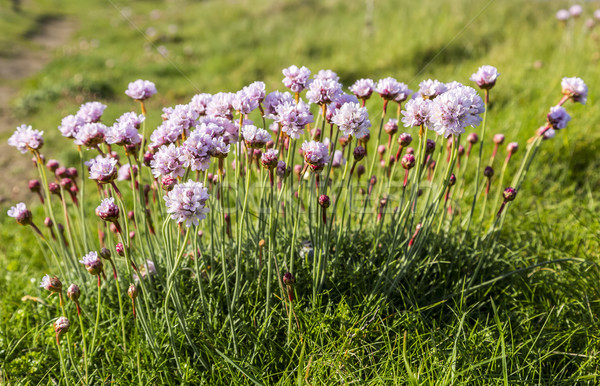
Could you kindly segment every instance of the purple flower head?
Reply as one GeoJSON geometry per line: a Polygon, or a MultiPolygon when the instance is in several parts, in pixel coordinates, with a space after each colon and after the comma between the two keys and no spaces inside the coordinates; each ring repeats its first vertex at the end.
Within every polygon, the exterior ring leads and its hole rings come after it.
{"type": "Polygon", "coordinates": [[[87,102],[89,103],[82,104],[77,114],[85,123],[93,123],[98,122],[101,118],[103,113],[107,106],[99,102],[87,102]]]}
{"type": "Polygon", "coordinates": [[[271,135],[267,131],[263,129],[258,128],[253,125],[244,125],[241,130],[242,136],[248,148],[262,148],[266,143],[272,139],[271,135]]]}
{"type": "Polygon", "coordinates": [[[339,77],[336,73],[329,69],[322,69],[315,75],[314,76],[314,80],[321,79],[326,80],[324,79],[329,79],[335,81],[335,82],[339,82],[339,77]]]}
{"type": "Polygon", "coordinates": [[[62,290],[62,284],[58,277],[54,276],[50,276],[46,274],[42,279],[40,286],[41,287],[51,292],[61,292],[62,290]]]}
{"type": "Polygon", "coordinates": [[[342,105],[336,112],[331,119],[331,122],[337,125],[342,132],[347,136],[351,135],[359,139],[369,134],[369,128],[371,125],[366,108],[362,107],[357,103],[350,102],[342,105]]]}
{"type": "Polygon", "coordinates": [[[505,201],[513,201],[516,197],[517,193],[516,189],[515,189],[511,187],[507,187],[503,192],[503,196],[505,201]]]}
{"type": "Polygon", "coordinates": [[[320,104],[328,104],[335,100],[338,96],[342,94],[342,85],[336,81],[332,79],[316,79],[309,84],[306,96],[311,103],[320,104]]]}
{"type": "Polygon", "coordinates": [[[427,79],[419,83],[419,89],[418,93],[425,99],[433,99],[440,95],[441,95],[447,91],[447,88],[445,84],[436,80],[427,79]]]}
{"type": "Polygon", "coordinates": [[[576,18],[582,15],[583,9],[581,5],[575,4],[569,8],[569,14],[575,18],[576,18]]]}
{"type": "Polygon", "coordinates": [[[571,119],[570,115],[566,111],[562,106],[553,106],[547,116],[548,122],[554,130],[557,130],[565,128],[567,124],[571,119]]]}
{"type": "Polygon", "coordinates": [[[16,147],[23,155],[29,150],[38,150],[42,147],[44,143],[43,136],[43,131],[33,130],[31,126],[26,125],[17,126],[16,130],[13,134],[8,140],[8,145],[16,147]]]}
{"type": "Polygon", "coordinates": [[[293,93],[299,93],[307,87],[309,83],[309,78],[311,73],[309,69],[303,66],[300,68],[294,65],[293,65],[281,71],[285,77],[282,81],[284,85],[290,89],[293,93]]]}
{"type": "Polygon", "coordinates": [[[494,143],[499,145],[503,143],[505,139],[505,136],[502,134],[496,134],[495,136],[494,134],[493,141],[494,143]]]}
{"type": "Polygon", "coordinates": [[[178,136],[182,135],[183,133],[188,134],[190,129],[196,126],[199,117],[197,112],[195,110],[191,105],[177,105],[169,116],[167,121],[173,131],[174,129],[178,136]]]}
{"type": "Polygon", "coordinates": [[[210,101],[207,105],[206,110],[206,115],[214,117],[218,117],[225,118],[230,120],[233,118],[232,109],[233,109],[232,102],[235,94],[231,93],[218,93],[213,95],[212,99],[210,101]]]}
{"type": "Polygon", "coordinates": [[[200,220],[204,219],[209,211],[205,206],[209,196],[206,189],[202,183],[189,180],[188,182],[175,185],[174,188],[163,197],[166,203],[167,211],[171,216],[171,218],[179,223],[185,222],[186,228],[192,225],[198,225],[200,220]]]}
{"type": "Polygon", "coordinates": [[[261,158],[261,162],[264,167],[269,170],[271,170],[277,167],[278,163],[278,159],[279,151],[275,149],[268,149],[262,154],[261,158]]]}
{"type": "Polygon", "coordinates": [[[497,77],[500,75],[495,67],[487,65],[479,67],[478,71],[471,75],[470,80],[474,81],[482,89],[491,89],[495,85],[497,77]]]}
{"type": "Polygon", "coordinates": [[[335,150],[332,161],[332,166],[333,168],[337,168],[343,165],[345,165],[346,161],[341,150],[335,150]]]}
{"type": "Polygon", "coordinates": [[[276,110],[279,105],[285,102],[294,103],[294,97],[288,92],[282,93],[278,91],[274,91],[270,93],[265,97],[265,116],[276,115],[276,110]]]}
{"type": "Polygon", "coordinates": [[[407,85],[403,83],[399,83],[400,87],[399,91],[394,99],[395,102],[399,103],[403,102],[408,99],[408,97],[414,92],[410,89],[409,89],[407,85]]]}
{"type": "Polygon", "coordinates": [[[387,77],[379,80],[376,86],[375,91],[385,100],[393,100],[397,97],[399,93],[403,92],[406,85],[399,82],[395,79],[391,77],[387,77]]]}
{"type": "Polygon", "coordinates": [[[401,161],[401,165],[404,169],[409,170],[415,166],[416,160],[413,154],[406,154],[402,157],[401,161]]]}
{"type": "Polygon", "coordinates": [[[516,142],[510,142],[507,146],[507,151],[509,154],[513,154],[517,152],[518,150],[518,143],[516,142]]]}
{"type": "Polygon", "coordinates": [[[323,143],[315,141],[305,141],[302,146],[301,149],[304,155],[304,159],[310,166],[313,171],[318,172],[322,170],[326,164],[330,161],[330,157],[328,153],[328,147],[323,143]]]}
{"type": "Polygon", "coordinates": [[[139,79],[129,84],[127,90],[126,89],[125,94],[135,100],[142,101],[149,98],[153,95],[157,93],[157,90],[154,83],[150,81],[146,80],[139,79]]]}
{"type": "Polygon", "coordinates": [[[412,136],[408,133],[403,133],[399,135],[398,140],[399,145],[403,148],[409,146],[412,141],[412,136]]]}
{"type": "MultiPolygon", "coordinates": [[[[238,142],[239,138],[239,126],[228,120],[224,118],[214,117],[206,117],[202,117],[199,121],[199,127],[202,123],[207,124],[211,132],[210,134],[213,138],[221,136],[223,137],[223,141],[227,144],[234,144],[238,142]]],[[[244,120],[244,124],[251,121],[244,120]]]]}
{"type": "Polygon", "coordinates": [[[213,157],[218,158],[226,158],[230,151],[230,145],[224,142],[224,137],[217,137],[213,138],[211,146],[209,150],[209,154],[213,157]]]}
{"type": "Polygon", "coordinates": [[[150,137],[151,142],[149,146],[155,149],[160,147],[166,145],[176,142],[182,134],[173,122],[169,120],[165,121],[159,126],[153,132],[150,137]]]}
{"type": "Polygon", "coordinates": [[[116,222],[119,216],[119,208],[115,202],[113,197],[110,197],[102,200],[101,204],[97,207],[95,211],[97,216],[101,218],[102,220],[110,222],[116,222]]]}
{"type": "Polygon", "coordinates": [[[162,176],[183,177],[185,170],[183,169],[183,165],[180,160],[181,153],[180,149],[173,144],[161,146],[154,155],[154,158],[151,162],[152,173],[155,178],[162,176]]]}
{"type": "Polygon", "coordinates": [[[62,119],[61,124],[58,128],[63,136],[74,139],[80,128],[85,122],[80,116],[76,115],[68,115],[62,119]]]}
{"type": "Polygon", "coordinates": [[[412,99],[406,103],[405,108],[401,113],[405,116],[401,119],[405,127],[418,127],[422,125],[428,126],[430,124],[432,101],[428,99],[416,98],[412,99]]]}
{"type": "Polygon", "coordinates": [[[212,95],[207,93],[203,93],[193,96],[189,104],[192,109],[200,116],[206,115],[206,109],[212,98],[212,95]]]}
{"type": "Polygon", "coordinates": [[[250,114],[253,110],[257,109],[259,105],[259,101],[256,99],[252,99],[247,93],[245,89],[243,89],[235,93],[231,103],[234,110],[238,111],[241,114],[246,115],[250,114]]]}
{"type": "Polygon", "coordinates": [[[117,160],[114,158],[108,156],[106,157],[97,157],[91,164],[89,172],[90,176],[89,178],[96,180],[99,184],[103,184],[111,182],[117,177],[117,160]]]}
{"type": "Polygon", "coordinates": [[[103,268],[103,264],[97,252],[96,251],[92,251],[82,257],[83,258],[79,262],[84,265],[86,269],[90,274],[95,275],[100,275],[103,268]]]}
{"type": "Polygon", "coordinates": [[[245,87],[244,86],[243,90],[246,94],[247,98],[253,101],[260,103],[265,99],[266,93],[266,87],[263,81],[256,81],[245,87]]]}
{"type": "Polygon", "coordinates": [[[369,99],[375,89],[375,82],[371,79],[367,79],[363,78],[356,81],[349,89],[357,98],[367,100],[365,99],[369,99]]]}
{"type": "Polygon", "coordinates": [[[114,125],[107,129],[105,135],[106,144],[129,145],[136,145],[141,143],[141,136],[138,131],[141,124],[145,118],[143,115],[138,115],[132,112],[128,112],[121,116],[114,125]]]}
{"type": "Polygon", "coordinates": [[[474,127],[478,126],[482,119],[479,115],[484,112],[485,108],[482,99],[473,88],[465,86],[453,89],[442,94],[432,102],[431,115],[431,121],[433,125],[433,129],[440,135],[447,137],[453,134],[458,135],[465,132],[465,127],[470,126],[474,127]]]}
{"type": "Polygon", "coordinates": [[[195,129],[197,130],[192,131],[188,139],[183,144],[180,149],[179,161],[183,164],[184,167],[189,168],[193,171],[199,171],[197,170],[206,171],[210,165],[210,158],[209,151],[213,141],[212,137],[203,130],[195,129]]]}
{"type": "Polygon", "coordinates": [[[104,124],[97,122],[92,123],[87,123],[80,127],[80,131],[76,134],[74,143],[78,145],[82,145],[89,148],[94,147],[104,142],[106,134],[107,128],[104,124]]]}
{"type": "Polygon", "coordinates": [[[563,22],[569,19],[571,15],[569,11],[564,9],[560,9],[562,10],[557,11],[556,15],[556,19],[559,21],[563,21],[563,22]]]}
{"type": "Polygon", "coordinates": [[[27,208],[25,204],[21,202],[10,208],[7,212],[8,216],[15,218],[16,222],[21,225],[28,225],[32,223],[32,213],[27,208]]]}
{"type": "Polygon", "coordinates": [[[285,161],[281,160],[277,162],[276,172],[277,176],[281,178],[284,178],[288,176],[290,172],[290,168],[286,165],[285,161]]]}
{"type": "Polygon", "coordinates": [[[327,122],[332,123],[331,120],[333,117],[342,106],[347,103],[352,103],[359,104],[359,100],[356,96],[351,94],[342,93],[331,103],[327,105],[326,118],[327,122]]]}
{"type": "Polygon", "coordinates": [[[305,132],[303,130],[307,123],[313,123],[313,116],[308,105],[301,100],[296,104],[293,102],[284,102],[278,105],[276,109],[276,114],[268,116],[276,122],[277,122],[282,131],[286,133],[290,138],[297,139],[305,132]]]}
{"type": "Polygon", "coordinates": [[[585,105],[586,103],[588,92],[588,88],[582,79],[577,77],[573,77],[569,78],[566,77],[562,79],[561,85],[563,94],[568,96],[572,98],[574,102],[578,102],[585,105]]]}
{"type": "Polygon", "coordinates": [[[396,119],[390,118],[386,124],[384,126],[384,131],[389,134],[391,135],[395,134],[398,130],[398,120],[396,119]]]}

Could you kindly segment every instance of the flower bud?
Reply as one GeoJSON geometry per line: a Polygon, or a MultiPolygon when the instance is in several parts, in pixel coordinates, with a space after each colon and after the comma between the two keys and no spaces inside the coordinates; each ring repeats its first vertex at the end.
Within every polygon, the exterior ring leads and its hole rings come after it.
{"type": "Polygon", "coordinates": [[[465,149],[463,145],[459,145],[458,148],[458,155],[460,156],[464,155],[465,151],[465,149]]]}
{"type": "Polygon", "coordinates": [[[56,177],[61,178],[61,179],[64,178],[68,177],[68,171],[66,167],[61,166],[57,168],[54,173],[56,177]]]}
{"type": "Polygon", "coordinates": [[[102,248],[100,252],[100,257],[104,259],[109,260],[111,259],[111,254],[110,250],[106,248],[102,248]]]}
{"type": "Polygon", "coordinates": [[[69,191],[73,184],[72,180],[69,178],[62,178],[60,181],[60,186],[69,191]]]}
{"type": "Polygon", "coordinates": [[[363,176],[361,175],[365,174],[366,170],[365,166],[361,164],[360,166],[359,164],[356,170],[356,173],[358,177],[363,176]]]}
{"type": "Polygon", "coordinates": [[[498,145],[502,144],[504,142],[505,138],[506,137],[502,134],[495,134],[493,138],[493,142],[498,145]]]}
{"type": "Polygon", "coordinates": [[[494,169],[490,166],[486,166],[486,167],[483,172],[483,175],[488,178],[489,178],[493,177],[494,173],[494,169]]]}
{"type": "Polygon", "coordinates": [[[406,150],[407,155],[408,154],[413,154],[414,156],[414,148],[410,147],[409,146],[406,150]]]}
{"type": "Polygon", "coordinates": [[[57,338],[57,342],[59,337],[65,333],[68,332],[70,325],[69,319],[61,315],[54,323],[54,328],[57,338]]]}
{"type": "Polygon", "coordinates": [[[450,186],[451,186],[455,185],[456,181],[456,177],[454,173],[452,173],[449,179],[448,184],[450,186]]]}
{"type": "Polygon", "coordinates": [[[30,191],[35,193],[39,193],[41,188],[41,184],[40,181],[36,180],[30,180],[28,184],[30,191]]]}
{"type": "Polygon", "coordinates": [[[49,275],[45,275],[42,280],[40,287],[41,287],[51,292],[56,293],[60,293],[62,290],[62,283],[58,277],[54,276],[50,277],[49,275]]]}
{"type": "Polygon", "coordinates": [[[435,151],[436,145],[435,141],[431,140],[432,139],[427,139],[427,141],[425,151],[426,154],[431,154],[435,151]]]}
{"type": "Polygon", "coordinates": [[[44,221],[44,225],[49,228],[53,226],[53,222],[51,218],[50,217],[46,217],[44,221]]]}
{"type": "Polygon", "coordinates": [[[345,147],[349,142],[349,138],[345,136],[341,136],[338,141],[342,148],[346,148],[345,147]]]}
{"type": "Polygon", "coordinates": [[[116,252],[119,256],[123,257],[125,254],[124,246],[122,242],[120,242],[116,244],[115,248],[116,252]]]}
{"type": "Polygon", "coordinates": [[[72,167],[71,167],[67,169],[68,177],[71,177],[69,178],[74,179],[78,177],[78,170],[76,168],[72,167]]]}
{"type": "Polygon", "coordinates": [[[48,185],[49,192],[52,194],[60,195],[60,187],[57,183],[53,182],[50,182],[48,185]]]}
{"type": "Polygon", "coordinates": [[[295,284],[296,280],[293,274],[289,272],[286,272],[283,276],[283,283],[287,286],[291,286],[291,285],[295,284]]]}
{"type": "Polygon", "coordinates": [[[152,153],[148,152],[146,152],[143,157],[143,162],[145,166],[149,167],[151,166],[151,162],[154,158],[154,156],[152,153]]]}
{"type": "Polygon", "coordinates": [[[518,143],[516,142],[511,142],[507,145],[507,149],[508,153],[513,154],[515,154],[518,150],[518,143]]]}
{"type": "Polygon", "coordinates": [[[361,146],[358,146],[354,149],[353,154],[354,158],[356,162],[358,162],[364,158],[366,154],[366,152],[365,148],[361,146]]]}
{"type": "Polygon", "coordinates": [[[277,163],[276,171],[276,175],[281,178],[285,178],[289,176],[290,172],[290,168],[286,165],[285,161],[281,160],[277,163]]]}
{"type": "Polygon", "coordinates": [[[59,162],[57,160],[51,159],[46,163],[46,167],[53,173],[57,170],[59,166],[59,162]]]}
{"type": "Polygon", "coordinates": [[[395,119],[389,119],[387,123],[384,126],[384,131],[390,135],[391,135],[395,134],[398,130],[398,121],[395,119]]]}
{"type": "Polygon", "coordinates": [[[513,201],[516,197],[517,193],[516,189],[515,189],[511,187],[507,187],[503,192],[503,196],[505,201],[510,202],[508,201],[513,201]]]}
{"type": "Polygon", "coordinates": [[[325,195],[321,195],[318,200],[319,204],[322,208],[326,209],[330,206],[331,202],[329,196],[325,195]]]}
{"type": "Polygon", "coordinates": [[[380,145],[379,147],[378,145],[377,152],[382,156],[386,151],[386,146],[384,145],[380,145]]]}
{"type": "Polygon", "coordinates": [[[415,166],[416,160],[413,154],[405,154],[402,158],[401,163],[402,167],[407,170],[409,170],[413,168],[415,166]]]}
{"type": "Polygon", "coordinates": [[[130,284],[130,285],[127,292],[129,297],[134,300],[135,299],[136,299],[138,295],[138,291],[135,285],[134,284],[130,284]]]}
{"type": "Polygon", "coordinates": [[[80,291],[79,287],[75,284],[72,284],[68,287],[67,292],[67,297],[72,300],[72,301],[77,302],[80,296],[80,291]]]}
{"type": "Polygon", "coordinates": [[[470,133],[467,137],[467,141],[472,144],[476,144],[478,141],[478,135],[475,133],[470,133]]]}
{"type": "Polygon", "coordinates": [[[399,135],[398,140],[399,145],[404,148],[405,147],[409,146],[412,141],[412,137],[410,134],[406,133],[403,133],[399,135]]]}
{"type": "Polygon", "coordinates": [[[161,188],[167,192],[172,190],[177,182],[177,181],[174,177],[167,175],[162,177],[161,182],[161,188]]]}

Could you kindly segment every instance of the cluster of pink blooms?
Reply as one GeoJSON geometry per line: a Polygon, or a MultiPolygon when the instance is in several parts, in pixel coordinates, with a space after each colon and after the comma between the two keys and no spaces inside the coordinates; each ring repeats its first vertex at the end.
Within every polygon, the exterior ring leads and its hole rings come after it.
{"type": "Polygon", "coordinates": [[[173,189],[167,193],[164,197],[167,209],[167,213],[171,214],[171,218],[179,223],[185,222],[186,227],[193,225],[198,225],[200,220],[204,219],[209,210],[206,206],[206,202],[209,197],[207,190],[202,183],[189,180],[188,182],[175,185],[173,189]]]}

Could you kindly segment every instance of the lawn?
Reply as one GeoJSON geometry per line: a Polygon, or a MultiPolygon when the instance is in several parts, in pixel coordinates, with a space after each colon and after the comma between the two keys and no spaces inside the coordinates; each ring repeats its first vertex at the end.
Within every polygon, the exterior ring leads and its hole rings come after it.
{"type": "MultiPolygon", "coordinates": [[[[332,259],[318,293],[314,292],[312,265],[299,241],[323,239],[319,215],[301,221],[297,230],[286,218],[268,232],[275,216],[257,214],[247,228],[234,222],[234,236],[245,241],[237,244],[217,230],[216,243],[208,240],[214,222],[219,230],[226,226],[222,217],[201,222],[204,269],[198,269],[198,259],[186,259],[174,283],[165,273],[177,270],[176,257],[168,254],[170,242],[182,242],[176,230],[155,223],[161,236],[136,252],[156,254],[160,279],[153,282],[150,303],[142,297],[141,323],[130,315],[131,302],[124,294],[131,272],[124,258],[119,260],[119,268],[128,271],[118,293],[107,269],[99,329],[91,336],[96,319],[96,278],[74,270],[66,276],[80,281],[83,323],[97,346],[91,362],[82,360],[80,326],[72,302],[66,301],[72,325],[57,349],[52,323],[59,314],[58,300],[38,286],[44,273],[59,274],[45,244],[27,227],[19,227],[10,216],[0,217],[0,384],[103,382],[153,384],[340,384],[597,384],[599,371],[600,234],[599,113],[595,105],[596,85],[600,84],[600,26],[590,28],[584,24],[596,8],[585,2],[582,17],[559,24],[554,13],[571,2],[515,1],[299,1],[40,1],[23,2],[21,13],[2,5],[0,56],[10,58],[20,49],[39,50],[32,39],[51,20],[72,20],[77,27],[67,44],[56,49],[50,62],[40,72],[23,80],[2,80],[20,90],[10,106],[16,120],[44,131],[44,154],[69,166],[80,166],[79,152],[56,130],[64,116],[76,113],[81,103],[98,100],[108,106],[101,120],[111,123],[126,111],[139,111],[139,105],[124,94],[129,82],[140,78],[154,81],[159,92],[146,102],[148,133],[161,123],[161,108],[188,102],[196,93],[234,92],[256,80],[264,81],[267,91],[284,91],[282,70],[292,65],[335,70],[346,89],[361,77],[377,79],[392,76],[417,91],[421,80],[457,81],[476,88],[469,78],[482,64],[494,65],[501,74],[491,93],[483,160],[492,154],[491,136],[500,133],[521,146],[507,170],[507,182],[516,174],[528,143],[560,98],[562,77],[582,77],[590,88],[587,104],[566,103],[573,120],[551,140],[544,141],[516,200],[508,208],[503,229],[483,244],[477,233],[464,233],[458,221],[429,236],[418,248],[417,261],[387,287],[378,287],[385,252],[395,243],[392,221],[369,222],[360,230],[336,230],[332,259]],[[265,280],[265,271],[252,269],[262,237],[287,270],[296,261],[294,318],[289,314],[283,286],[279,292],[278,280],[265,280]],[[173,304],[160,298],[169,284],[174,286],[173,304]],[[237,259],[243,260],[242,288],[237,288],[237,259]],[[232,315],[229,291],[239,296],[232,315]],[[123,301],[125,316],[118,315],[123,301]]],[[[374,96],[367,103],[373,127],[365,167],[371,165],[382,102],[374,96]]],[[[45,212],[33,193],[22,195],[40,226],[45,212]]],[[[91,199],[83,207],[91,216],[98,202],[93,182],[87,181],[91,199]]],[[[86,241],[98,248],[97,232],[93,224],[86,241]]],[[[2,128],[0,139],[6,143],[14,128],[2,128]]],[[[27,190],[27,179],[9,182],[27,190]]],[[[0,203],[3,214],[16,203],[0,203]]],[[[126,196],[125,206],[135,205],[135,197],[126,196]]],[[[15,158],[27,156],[10,147],[15,158]]],[[[255,113],[251,117],[258,126],[261,117],[255,113]]],[[[227,182],[235,174],[228,165],[227,182]]],[[[267,181],[265,173],[252,182],[267,181]]],[[[342,212],[334,206],[329,216],[342,212]]],[[[96,153],[84,151],[86,160],[96,153]]]]}

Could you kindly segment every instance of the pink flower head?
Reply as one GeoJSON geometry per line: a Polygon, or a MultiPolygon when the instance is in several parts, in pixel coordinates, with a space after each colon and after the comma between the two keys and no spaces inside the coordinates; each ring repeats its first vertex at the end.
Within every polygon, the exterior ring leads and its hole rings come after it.
{"type": "Polygon", "coordinates": [[[62,290],[62,284],[58,277],[54,276],[50,277],[47,273],[42,279],[40,286],[48,291],[52,292],[56,292],[60,293],[62,290]]]}
{"type": "Polygon", "coordinates": [[[342,93],[337,96],[335,100],[327,106],[326,117],[327,122],[331,123],[331,119],[344,104],[349,103],[354,103],[359,104],[359,100],[356,96],[351,94],[342,93]]]}
{"type": "Polygon", "coordinates": [[[195,109],[190,105],[177,105],[173,110],[167,119],[170,129],[175,131],[174,135],[175,134],[179,137],[185,133],[187,135],[190,129],[196,126],[199,116],[195,109]]]}
{"type": "Polygon", "coordinates": [[[575,4],[569,8],[569,14],[575,18],[576,18],[582,15],[583,9],[581,5],[575,4]]]}
{"type": "Polygon", "coordinates": [[[293,102],[284,102],[278,105],[276,109],[276,114],[270,115],[269,117],[279,124],[280,129],[287,134],[290,138],[297,139],[305,132],[303,130],[306,125],[313,122],[313,116],[308,105],[301,100],[296,104],[293,102]]]}
{"type": "Polygon", "coordinates": [[[357,103],[350,102],[342,105],[336,112],[331,119],[331,122],[337,125],[342,132],[347,136],[351,135],[359,139],[369,134],[371,125],[366,108],[362,107],[357,103]]]}
{"type": "Polygon", "coordinates": [[[231,93],[218,93],[214,94],[210,101],[207,105],[206,110],[206,115],[214,117],[220,117],[225,118],[231,120],[233,117],[232,108],[233,110],[232,102],[235,94],[231,93]]]}
{"type": "Polygon", "coordinates": [[[496,134],[495,136],[494,134],[493,141],[494,143],[499,145],[503,143],[505,139],[505,136],[502,134],[496,134]]]}
{"type": "Polygon", "coordinates": [[[260,102],[256,99],[252,99],[247,93],[245,89],[243,89],[234,94],[232,101],[232,105],[233,109],[237,111],[241,114],[246,115],[250,114],[251,112],[258,108],[260,102]]]}
{"type": "Polygon", "coordinates": [[[336,81],[332,79],[314,79],[310,84],[307,91],[306,96],[311,103],[320,104],[329,104],[339,96],[342,92],[342,85],[336,81]]]}
{"type": "Polygon", "coordinates": [[[141,143],[141,136],[138,131],[141,124],[145,118],[143,115],[138,115],[132,112],[129,112],[124,114],[118,119],[114,125],[106,130],[105,139],[107,144],[128,145],[136,145],[141,143]]]}
{"type": "Polygon", "coordinates": [[[79,262],[84,265],[86,269],[90,274],[95,275],[100,275],[103,268],[103,264],[97,252],[96,251],[92,251],[82,257],[83,258],[79,262]]]}
{"type": "Polygon", "coordinates": [[[356,81],[349,89],[357,98],[367,100],[365,99],[369,99],[375,89],[375,82],[371,79],[367,79],[363,78],[356,81]]]}
{"type": "Polygon", "coordinates": [[[332,161],[332,166],[333,168],[337,168],[343,165],[345,165],[346,161],[341,150],[335,150],[332,161]]]}
{"type": "Polygon", "coordinates": [[[436,80],[429,79],[423,81],[419,83],[419,89],[418,93],[425,99],[433,99],[440,95],[441,95],[447,91],[447,88],[445,84],[436,80]]]}
{"type": "Polygon", "coordinates": [[[99,122],[95,122],[91,123],[87,123],[81,126],[75,137],[74,143],[78,145],[82,145],[89,148],[94,147],[104,142],[106,134],[107,128],[105,125],[99,122]]]}
{"type": "Polygon", "coordinates": [[[242,136],[248,148],[262,148],[268,141],[272,140],[271,135],[265,130],[257,127],[253,125],[246,125],[241,128],[242,136]]]}
{"type": "Polygon", "coordinates": [[[103,113],[107,106],[99,102],[87,102],[89,103],[82,104],[77,114],[85,123],[91,123],[98,122],[101,118],[103,113]]]}
{"type": "Polygon", "coordinates": [[[279,151],[276,149],[268,149],[262,154],[261,158],[261,162],[263,166],[267,169],[271,170],[277,167],[278,163],[278,159],[279,151]]]}
{"type": "Polygon", "coordinates": [[[379,80],[376,86],[375,91],[385,100],[394,100],[403,90],[403,84],[399,82],[394,78],[388,77],[379,80]]]}
{"type": "Polygon", "coordinates": [[[70,325],[69,319],[65,316],[61,316],[53,324],[56,336],[58,342],[58,337],[59,337],[65,333],[68,332],[70,325]]]}
{"type": "Polygon", "coordinates": [[[197,171],[199,170],[203,171],[207,170],[210,165],[210,156],[209,151],[212,146],[213,140],[211,136],[204,130],[200,129],[197,129],[193,131],[180,148],[179,162],[180,160],[184,167],[188,167],[193,171],[197,171]]]}
{"type": "Polygon", "coordinates": [[[566,111],[562,106],[553,106],[547,116],[548,122],[554,130],[557,130],[565,128],[567,124],[571,119],[570,115],[566,111]]]}
{"type": "Polygon", "coordinates": [[[408,99],[408,98],[412,93],[414,91],[410,90],[406,84],[400,82],[399,85],[400,85],[400,89],[395,98],[394,99],[395,102],[399,103],[403,102],[408,99]]]}
{"type": "Polygon", "coordinates": [[[99,184],[104,184],[112,182],[117,176],[117,160],[114,158],[108,156],[106,157],[98,157],[90,162],[91,164],[89,171],[90,177],[88,178],[96,180],[99,184]]]}
{"type": "Polygon", "coordinates": [[[175,185],[174,188],[163,197],[166,203],[167,211],[171,216],[171,218],[179,223],[185,222],[185,226],[198,225],[200,220],[204,219],[209,211],[205,206],[209,196],[206,189],[202,183],[189,180],[188,182],[175,185]]]}
{"type": "Polygon", "coordinates": [[[562,10],[557,11],[556,15],[556,19],[563,22],[569,19],[571,15],[569,11],[564,9],[560,9],[562,10]]]}
{"type": "Polygon", "coordinates": [[[157,90],[154,83],[150,81],[146,80],[139,79],[129,84],[127,89],[124,93],[135,100],[141,101],[145,100],[149,98],[153,95],[157,93],[157,90]]]}
{"type": "Polygon", "coordinates": [[[513,154],[517,152],[518,148],[518,143],[516,142],[510,142],[507,146],[507,152],[511,154],[513,154]]]}
{"type": "Polygon", "coordinates": [[[290,89],[293,93],[299,93],[307,87],[309,83],[309,78],[311,73],[309,69],[303,66],[300,68],[294,65],[293,65],[281,71],[285,77],[282,81],[284,85],[290,89]]]}
{"type": "Polygon", "coordinates": [[[487,65],[479,67],[478,71],[471,75],[470,80],[476,82],[478,86],[482,89],[491,89],[495,85],[497,77],[500,75],[495,67],[487,65]]]}
{"type": "Polygon", "coordinates": [[[62,119],[61,124],[58,128],[63,136],[69,138],[74,138],[78,132],[81,126],[85,123],[83,119],[78,115],[68,115],[62,119]]]}
{"type": "Polygon", "coordinates": [[[203,93],[193,96],[189,104],[192,109],[200,116],[206,115],[206,109],[212,98],[212,95],[207,93],[203,93]]]}
{"type": "Polygon", "coordinates": [[[21,202],[10,208],[7,212],[8,216],[15,218],[16,222],[21,225],[28,225],[32,223],[32,213],[27,208],[25,204],[21,202]]]}
{"type": "Polygon", "coordinates": [[[568,78],[564,77],[561,82],[562,92],[563,94],[572,98],[574,102],[578,102],[585,105],[587,100],[588,91],[588,87],[581,78],[575,77],[568,78]]]}
{"type": "Polygon", "coordinates": [[[15,132],[13,134],[8,140],[8,145],[16,147],[23,155],[29,150],[38,150],[42,147],[44,143],[43,136],[43,131],[33,130],[31,126],[22,124],[22,125],[17,127],[15,132]]]}
{"type": "Polygon", "coordinates": [[[119,216],[119,208],[115,202],[113,197],[108,197],[110,198],[103,199],[100,205],[95,210],[97,216],[104,220],[104,221],[113,222],[117,220],[119,216]]]}
{"type": "Polygon", "coordinates": [[[464,86],[447,91],[432,101],[431,120],[434,130],[440,135],[444,135],[446,138],[453,134],[458,135],[464,133],[467,126],[477,127],[482,120],[479,115],[483,113],[485,109],[483,101],[474,89],[470,87],[464,86]]]}
{"type": "Polygon", "coordinates": [[[133,167],[128,163],[123,165],[118,169],[118,175],[117,180],[120,181],[129,181],[131,180],[132,172],[133,170],[133,175],[136,175],[138,171],[138,167],[134,164],[133,167]]]}
{"type": "Polygon", "coordinates": [[[599,22],[600,20],[600,9],[598,9],[594,11],[593,15],[594,19],[598,20],[599,22]]]}
{"type": "Polygon", "coordinates": [[[185,171],[180,160],[181,153],[180,149],[173,144],[164,145],[159,148],[155,154],[153,159],[150,164],[152,169],[152,173],[155,178],[162,176],[183,177],[185,171]]]}
{"type": "Polygon", "coordinates": [[[403,116],[402,121],[405,127],[418,127],[422,125],[428,126],[430,123],[431,109],[432,101],[428,99],[418,98],[414,98],[407,102],[405,106],[405,110],[402,111],[403,116]]]}
{"type": "Polygon", "coordinates": [[[330,157],[328,153],[328,147],[324,143],[315,141],[305,141],[301,147],[306,163],[310,166],[313,171],[318,172],[322,170],[326,164],[330,161],[330,157]]]}
{"type": "Polygon", "coordinates": [[[245,87],[244,86],[243,90],[248,98],[253,101],[260,103],[265,99],[266,95],[266,90],[265,92],[266,87],[263,81],[256,81],[245,87]]]}
{"type": "Polygon", "coordinates": [[[314,75],[314,79],[324,79],[322,80],[328,79],[332,80],[336,82],[339,82],[339,77],[336,73],[329,69],[320,69],[316,75],[314,75]]]}
{"type": "Polygon", "coordinates": [[[294,103],[294,97],[288,92],[282,93],[278,91],[274,91],[270,93],[265,97],[265,116],[276,115],[276,110],[279,105],[285,102],[294,103]]]}

